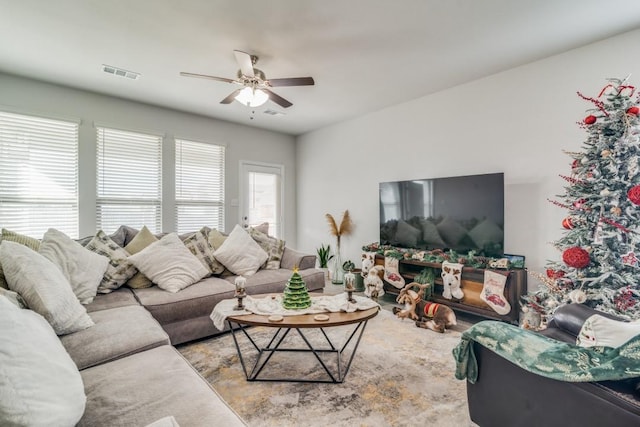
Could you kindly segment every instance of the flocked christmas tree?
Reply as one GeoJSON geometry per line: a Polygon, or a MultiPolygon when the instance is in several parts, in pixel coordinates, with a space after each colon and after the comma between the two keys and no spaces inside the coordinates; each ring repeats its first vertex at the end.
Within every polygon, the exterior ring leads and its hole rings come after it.
{"type": "Polygon", "coordinates": [[[305,283],[300,275],[297,267],[295,267],[291,277],[285,286],[282,304],[287,309],[304,309],[311,306],[311,300],[305,283]]]}
{"type": "Polygon", "coordinates": [[[553,244],[561,253],[561,261],[549,261],[545,275],[535,274],[541,282],[538,291],[525,296],[526,306],[538,312],[546,319],[560,306],[569,303],[583,303],[599,310],[631,319],[640,318],[640,128],[638,100],[635,88],[627,84],[626,80],[611,79],[595,98],[577,94],[592,105],[585,118],[578,124],[588,133],[581,152],[566,152],[573,158],[570,175],[560,175],[567,182],[564,193],[551,202],[568,211],[562,223],[564,235],[553,244]]]}

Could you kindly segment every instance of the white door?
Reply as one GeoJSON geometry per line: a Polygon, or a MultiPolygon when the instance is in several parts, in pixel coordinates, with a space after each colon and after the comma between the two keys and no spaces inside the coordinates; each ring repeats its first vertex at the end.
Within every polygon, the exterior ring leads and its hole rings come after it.
{"type": "Polygon", "coordinates": [[[240,166],[240,223],[245,228],[258,225],[267,222],[269,226],[269,235],[281,238],[283,227],[282,207],[283,203],[283,177],[284,167],[280,165],[241,161],[240,166]]]}

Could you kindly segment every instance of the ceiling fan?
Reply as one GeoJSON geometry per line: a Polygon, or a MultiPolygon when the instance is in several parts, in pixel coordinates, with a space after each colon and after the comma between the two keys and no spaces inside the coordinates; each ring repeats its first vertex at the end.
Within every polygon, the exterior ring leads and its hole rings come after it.
{"type": "Polygon", "coordinates": [[[262,105],[269,99],[284,108],[294,105],[269,89],[273,87],[296,86],[303,86],[314,85],[314,79],[311,77],[298,77],[271,79],[267,80],[264,72],[254,67],[258,60],[258,57],[239,50],[234,50],[234,54],[237,62],[240,68],[237,75],[237,79],[232,79],[207,75],[184,72],[180,72],[181,76],[202,78],[240,85],[242,88],[237,89],[230,94],[219,103],[224,104],[229,104],[236,100],[245,105],[252,107],[256,107],[262,105]]]}

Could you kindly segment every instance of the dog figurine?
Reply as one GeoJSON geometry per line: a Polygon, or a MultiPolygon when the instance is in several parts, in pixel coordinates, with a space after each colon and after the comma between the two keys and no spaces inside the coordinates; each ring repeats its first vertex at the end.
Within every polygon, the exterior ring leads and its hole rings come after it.
{"type": "Polygon", "coordinates": [[[364,283],[365,287],[364,294],[368,297],[375,300],[385,294],[383,287],[384,285],[382,279],[384,272],[384,268],[381,266],[375,266],[370,267],[366,276],[364,279],[364,283]]]}
{"type": "Polygon", "coordinates": [[[371,267],[375,266],[375,257],[376,253],[374,252],[363,252],[362,255],[361,275],[363,278],[366,277],[371,267]]]}
{"type": "Polygon", "coordinates": [[[416,307],[423,297],[426,289],[431,285],[429,284],[420,284],[416,282],[411,282],[402,289],[396,299],[397,303],[404,304],[404,308],[393,307],[393,312],[397,317],[402,319],[410,317],[414,321],[420,319],[416,313],[416,307]],[[418,293],[413,289],[418,287],[418,293]]]}
{"type": "Polygon", "coordinates": [[[420,320],[416,321],[416,326],[418,327],[432,330],[436,332],[444,333],[446,329],[456,325],[457,323],[455,314],[452,309],[445,305],[427,301],[420,301],[417,306],[417,310],[422,316],[420,320]]]}
{"type": "Polygon", "coordinates": [[[451,263],[446,261],[442,263],[442,270],[441,275],[443,282],[443,291],[442,296],[447,299],[454,299],[461,300],[464,298],[464,294],[461,288],[461,274],[463,265],[458,263],[451,263]]]}

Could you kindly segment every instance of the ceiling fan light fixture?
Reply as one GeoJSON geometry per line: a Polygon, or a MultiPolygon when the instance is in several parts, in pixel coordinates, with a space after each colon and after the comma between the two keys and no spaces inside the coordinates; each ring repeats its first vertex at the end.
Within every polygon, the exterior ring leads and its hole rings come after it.
{"type": "Polygon", "coordinates": [[[263,91],[259,89],[255,89],[250,87],[246,87],[240,91],[240,92],[235,98],[236,100],[244,105],[251,107],[257,107],[262,105],[267,102],[269,98],[268,94],[263,91]]]}

